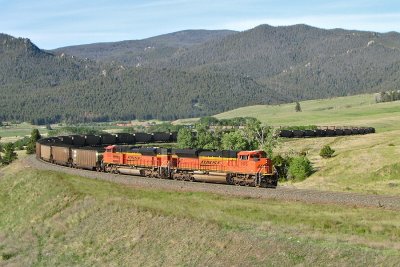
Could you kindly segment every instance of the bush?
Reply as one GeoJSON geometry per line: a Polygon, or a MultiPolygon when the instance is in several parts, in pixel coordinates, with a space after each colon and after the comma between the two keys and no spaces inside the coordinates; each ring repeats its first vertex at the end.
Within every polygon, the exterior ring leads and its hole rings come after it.
{"type": "Polygon", "coordinates": [[[278,174],[280,180],[287,180],[288,176],[288,170],[291,159],[290,157],[282,157],[281,155],[277,155],[272,158],[272,162],[278,174]]]}
{"type": "Polygon", "coordinates": [[[333,155],[335,151],[335,150],[332,149],[329,145],[325,145],[320,151],[319,155],[324,158],[331,158],[333,155]]]}
{"type": "Polygon", "coordinates": [[[13,143],[8,143],[6,144],[5,144],[3,149],[4,151],[4,155],[1,160],[2,165],[6,165],[10,164],[13,160],[17,159],[17,155],[14,150],[14,147],[13,143]]]}
{"type": "Polygon", "coordinates": [[[288,177],[292,179],[297,181],[301,181],[308,177],[312,174],[313,170],[311,162],[307,158],[303,156],[298,156],[300,157],[294,157],[290,162],[290,164],[288,170],[288,177]]]}

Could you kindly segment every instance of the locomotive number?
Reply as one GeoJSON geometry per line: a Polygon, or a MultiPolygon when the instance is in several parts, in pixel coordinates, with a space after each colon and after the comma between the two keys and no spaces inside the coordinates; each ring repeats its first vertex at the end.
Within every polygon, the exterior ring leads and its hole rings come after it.
{"type": "Polygon", "coordinates": [[[217,165],[221,162],[218,161],[206,160],[205,161],[201,161],[200,164],[201,165],[217,165]]]}

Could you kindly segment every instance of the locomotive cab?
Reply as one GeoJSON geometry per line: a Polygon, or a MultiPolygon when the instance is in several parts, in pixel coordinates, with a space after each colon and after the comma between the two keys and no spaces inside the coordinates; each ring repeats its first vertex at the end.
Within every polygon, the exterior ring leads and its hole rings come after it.
{"type": "Polygon", "coordinates": [[[120,153],[116,153],[116,148],[118,148],[114,145],[110,145],[110,146],[105,147],[105,151],[103,155],[103,161],[106,165],[108,163],[117,164],[123,164],[123,155],[120,153]]]}
{"type": "Polygon", "coordinates": [[[115,145],[112,145],[108,146],[104,149],[106,149],[106,152],[111,153],[115,153],[116,151],[116,146],[115,145]]]}
{"type": "Polygon", "coordinates": [[[263,151],[242,151],[238,153],[238,164],[242,171],[249,173],[257,174],[268,175],[272,173],[272,165],[271,160],[270,160],[266,157],[266,153],[263,151]]]}

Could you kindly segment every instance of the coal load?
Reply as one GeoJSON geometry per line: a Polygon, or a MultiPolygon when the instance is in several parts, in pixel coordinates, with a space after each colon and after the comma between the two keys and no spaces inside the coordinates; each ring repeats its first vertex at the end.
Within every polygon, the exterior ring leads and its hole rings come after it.
{"type": "Polygon", "coordinates": [[[153,141],[156,142],[169,142],[170,140],[171,135],[168,131],[168,133],[162,132],[157,132],[153,133],[153,141]]]}
{"type": "Polygon", "coordinates": [[[365,127],[365,133],[375,133],[375,128],[371,127],[367,127],[366,129],[365,127]]]}
{"type": "Polygon", "coordinates": [[[299,138],[304,137],[304,131],[300,130],[293,130],[293,137],[295,138],[299,138]]]}
{"type": "Polygon", "coordinates": [[[135,136],[131,134],[127,133],[119,133],[115,134],[117,141],[117,143],[122,144],[134,144],[135,142],[135,136]]]}
{"type": "Polygon", "coordinates": [[[171,142],[177,142],[177,134],[179,133],[175,132],[171,132],[171,142]]]}
{"type": "Polygon", "coordinates": [[[96,135],[86,135],[84,136],[85,138],[85,145],[88,146],[93,146],[100,145],[101,143],[101,137],[96,135]]]}
{"type": "Polygon", "coordinates": [[[344,130],[340,129],[335,129],[336,135],[339,136],[345,135],[344,130]]]}
{"type": "Polygon", "coordinates": [[[290,138],[293,137],[293,131],[289,130],[281,130],[279,136],[280,134],[280,137],[290,138]]]}
{"type": "Polygon", "coordinates": [[[358,129],[359,133],[360,134],[366,134],[366,129],[364,128],[360,128],[358,129]]]}
{"type": "Polygon", "coordinates": [[[72,145],[73,143],[71,136],[60,136],[58,137],[61,143],[64,144],[68,145],[72,145]]]}
{"type": "Polygon", "coordinates": [[[350,129],[345,129],[343,130],[345,135],[352,135],[352,130],[350,129]]]}
{"type": "Polygon", "coordinates": [[[315,135],[316,135],[314,130],[304,130],[304,136],[307,137],[315,137],[315,135]]]}
{"type": "Polygon", "coordinates": [[[336,136],[336,131],[332,129],[326,129],[325,132],[326,132],[326,136],[331,137],[336,136]]]}
{"type": "Polygon", "coordinates": [[[135,139],[137,143],[150,143],[152,141],[153,137],[151,134],[143,133],[135,133],[135,139]]]}
{"type": "Polygon", "coordinates": [[[315,132],[315,136],[320,137],[324,137],[326,135],[326,131],[322,129],[316,129],[315,132]]]}
{"type": "Polygon", "coordinates": [[[111,145],[116,143],[116,137],[115,135],[107,134],[102,134],[101,136],[100,134],[101,140],[101,144],[104,145],[111,145]]]}
{"type": "Polygon", "coordinates": [[[72,144],[75,146],[79,146],[80,147],[85,145],[85,137],[80,135],[73,135],[71,136],[72,140],[72,144]]]}

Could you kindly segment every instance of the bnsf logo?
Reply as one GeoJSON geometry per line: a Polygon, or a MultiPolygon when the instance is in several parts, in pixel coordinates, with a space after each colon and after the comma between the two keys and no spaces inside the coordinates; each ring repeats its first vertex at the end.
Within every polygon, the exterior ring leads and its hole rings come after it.
{"type": "Polygon", "coordinates": [[[207,160],[203,160],[205,161],[201,161],[200,164],[201,165],[217,165],[221,163],[219,161],[207,160]]]}
{"type": "Polygon", "coordinates": [[[139,156],[129,156],[128,155],[127,160],[137,161],[141,159],[141,157],[139,156]]]}

